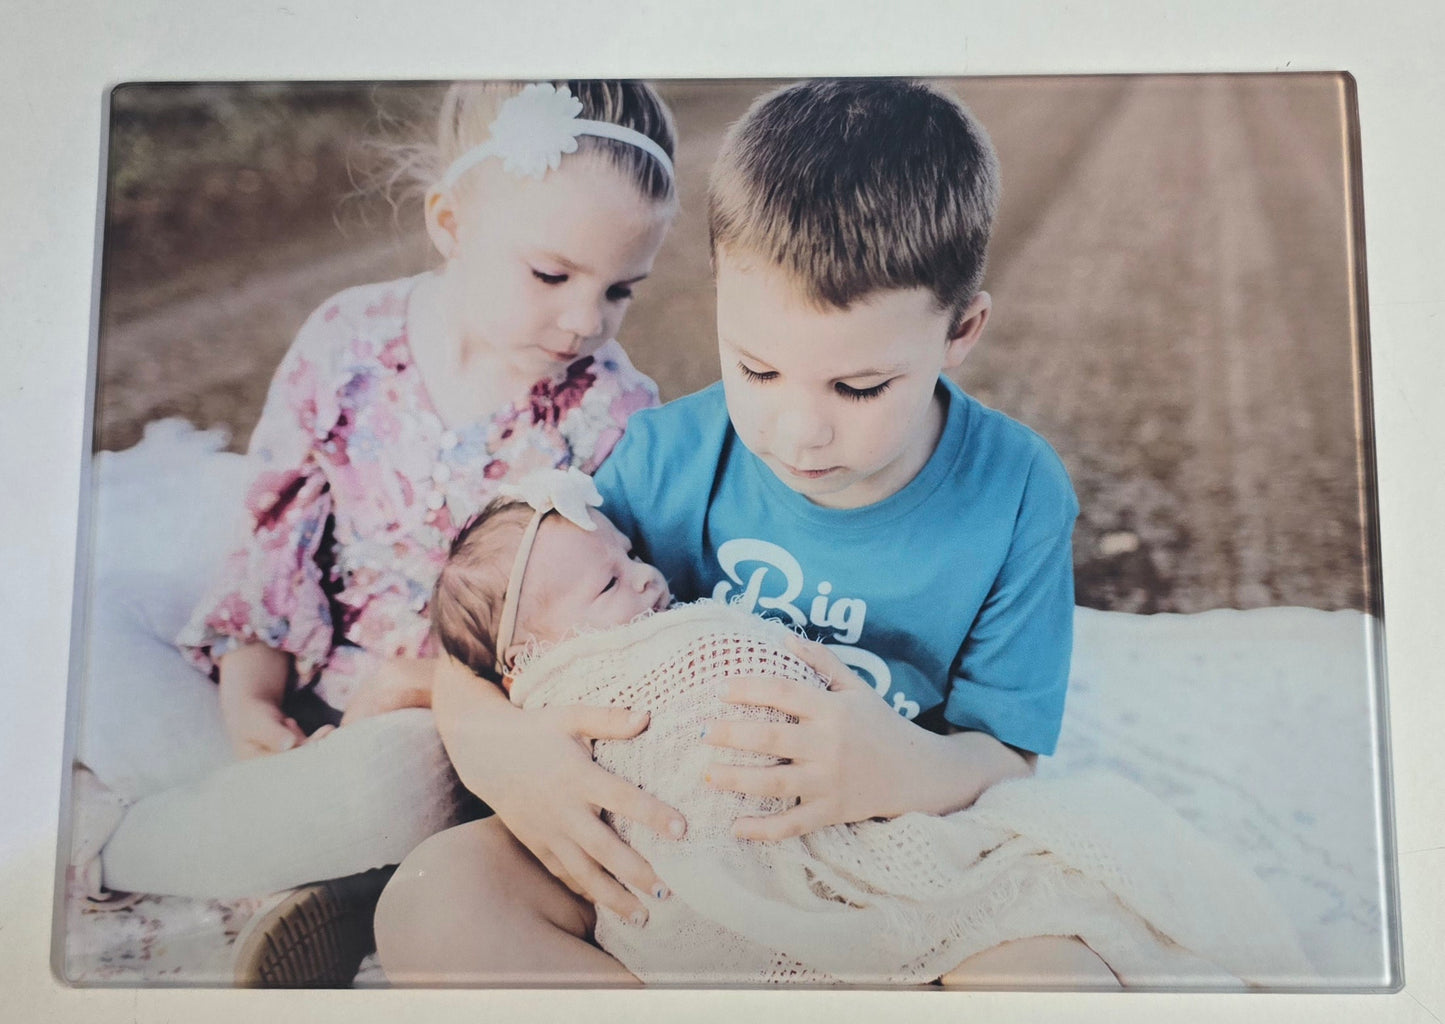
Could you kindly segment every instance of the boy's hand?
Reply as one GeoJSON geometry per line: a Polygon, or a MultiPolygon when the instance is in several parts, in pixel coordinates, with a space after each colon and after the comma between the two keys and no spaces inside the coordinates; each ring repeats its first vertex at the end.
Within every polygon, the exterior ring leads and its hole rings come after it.
{"type": "Polygon", "coordinates": [[[608,908],[637,925],[646,921],[645,907],[627,887],[656,896],[666,895],[666,888],[646,860],[622,840],[599,817],[603,809],[647,827],[665,837],[681,838],[686,824],[674,809],[593,763],[590,743],[597,739],[628,739],[640,733],[649,724],[647,714],[618,709],[572,706],[523,711],[512,706],[496,687],[471,675],[466,669],[445,658],[438,670],[435,706],[439,729],[460,778],[467,787],[489,805],[518,840],[557,878],[584,899],[608,908]]]}
{"type": "Polygon", "coordinates": [[[769,755],[784,760],[776,766],[736,766],[713,762],[707,780],[714,787],[753,795],[800,800],[797,805],[771,816],[737,819],[733,832],[739,838],[770,841],[796,836],[826,826],[919,811],[942,814],[970,805],[987,786],[1006,777],[1031,771],[1023,758],[985,733],[971,732],[943,738],[912,724],[887,705],[872,688],[823,645],[799,639],[789,642],[789,650],[830,682],[826,691],[787,680],[749,676],[732,681],[723,694],[725,702],[774,708],[796,718],[797,722],[716,721],[708,723],[704,743],[769,755]]]}
{"type": "Polygon", "coordinates": [[[235,699],[222,701],[223,721],[234,750],[238,758],[247,759],[289,750],[306,742],[308,738],[293,719],[285,716],[280,707],[264,698],[238,695],[235,699]]]}

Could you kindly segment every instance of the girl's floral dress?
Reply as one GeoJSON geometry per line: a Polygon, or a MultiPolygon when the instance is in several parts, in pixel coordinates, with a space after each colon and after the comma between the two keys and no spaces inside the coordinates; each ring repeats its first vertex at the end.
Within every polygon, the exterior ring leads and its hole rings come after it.
{"type": "Polygon", "coordinates": [[[249,532],[176,641],[202,671],[213,672],[218,658],[238,646],[257,641],[295,656],[296,677],[334,707],[343,710],[377,657],[430,655],[426,610],[430,592],[457,531],[494,496],[500,482],[537,468],[575,465],[591,474],[612,450],[632,412],[657,403],[656,385],[633,367],[615,340],[568,367],[561,381],[541,380],[527,394],[483,422],[449,430],[437,415],[407,344],[406,309],[416,278],[348,289],[322,305],[306,322],[278,370],[249,448],[258,473],[244,501],[249,532]]]}

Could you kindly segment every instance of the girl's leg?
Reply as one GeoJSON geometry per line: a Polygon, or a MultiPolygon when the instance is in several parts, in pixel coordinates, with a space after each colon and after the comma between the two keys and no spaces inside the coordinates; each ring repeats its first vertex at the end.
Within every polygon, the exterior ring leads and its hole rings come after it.
{"type": "Polygon", "coordinates": [[[422,840],[463,820],[471,805],[453,772],[429,710],[411,709],[369,718],[288,752],[230,764],[200,781],[149,796],[130,807],[102,853],[104,884],[113,890],[213,898],[231,898],[264,894],[320,880],[344,877],[398,862],[422,840]]]}
{"type": "Polygon", "coordinates": [[[87,617],[87,673],[78,695],[81,708],[75,757],[106,787],[130,802],[203,778],[235,759],[221,719],[215,683],[187,662],[171,642],[196,598],[160,574],[149,574],[137,569],[120,576],[101,576],[93,586],[87,617]]]}
{"type": "Polygon", "coordinates": [[[551,984],[568,983],[603,984],[636,983],[636,979],[619,963],[588,940],[596,919],[592,906],[566,888],[525,849],[496,817],[456,827],[423,843],[400,865],[379,902],[375,923],[378,952],[388,980],[394,985],[529,983],[551,984]]]}
{"type": "Polygon", "coordinates": [[[943,975],[939,983],[946,987],[969,987],[1118,989],[1120,982],[1099,956],[1077,937],[1045,936],[1007,942],[974,955],[943,975]]]}

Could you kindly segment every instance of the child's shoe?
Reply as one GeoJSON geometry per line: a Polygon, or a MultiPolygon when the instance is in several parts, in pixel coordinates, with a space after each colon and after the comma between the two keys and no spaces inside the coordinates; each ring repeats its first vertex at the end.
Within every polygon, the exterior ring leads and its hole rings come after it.
{"type": "Polygon", "coordinates": [[[380,893],[396,868],[385,867],[340,879],[308,885],[282,895],[274,905],[257,912],[238,936],[235,944],[234,977],[236,986],[272,988],[350,987],[364,958],[375,950],[373,919],[380,893]]]}

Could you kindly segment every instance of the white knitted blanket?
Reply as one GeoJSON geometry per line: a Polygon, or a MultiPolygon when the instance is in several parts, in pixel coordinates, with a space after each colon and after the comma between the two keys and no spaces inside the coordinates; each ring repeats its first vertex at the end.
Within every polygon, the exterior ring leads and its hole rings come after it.
{"type": "MultiPolygon", "coordinates": [[[[973,954],[1013,939],[1051,935],[1080,936],[1127,985],[1216,986],[1264,981],[1276,986],[1318,982],[1284,914],[1254,875],[1151,795],[1123,779],[1100,773],[1055,779],[1027,779],[995,786],[967,810],[943,818],[919,814],[827,828],[793,840],[765,844],[734,839],[729,828],[735,817],[781,810],[781,802],[715,790],[703,783],[704,771],[721,752],[698,741],[705,720],[732,717],[780,718],[776,711],[727,705],[719,697],[724,679],[769,674],[820,686],[812,670],[782,649],[783,627],[716,603],[699,601],[602,633],[585,634],[524,657],[514,676],[512,700],[524,707],[586,703],[644,708],[652,714],[649,728],[635,740],[595,744],[597,762],[681,810],[690,825],[683,841],[664,840],[619,818],[612,826],[650,861],[674,894],[664,901],[645,896],[651,920],[639,929],[601,911],[596,933],[599,943],[645,982],[785,982],[896,984],[932,981],[973,954]]],[[[736,752],[739,762],[765,760],[736,752]]]]}

